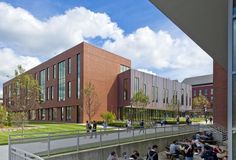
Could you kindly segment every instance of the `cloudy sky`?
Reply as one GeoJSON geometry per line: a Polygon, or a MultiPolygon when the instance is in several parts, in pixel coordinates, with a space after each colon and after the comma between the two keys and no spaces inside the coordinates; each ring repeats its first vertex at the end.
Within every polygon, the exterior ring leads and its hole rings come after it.
{"type": "Polygon", "coordinates": [[[159,11],[147,0],[121,0],[117,1],[97,0],[15,0],[0,1],[0,97],[2,94],[2,84],[6,81],[13,77],[17,65],[20,64],[27,70],[43,62],[65,50],[83,41],[88,42],[105,49],[132,60],[132,67],[136,69],[181,81],[187,77],[202,75],[212,73],[212,59],[159,11]]]}

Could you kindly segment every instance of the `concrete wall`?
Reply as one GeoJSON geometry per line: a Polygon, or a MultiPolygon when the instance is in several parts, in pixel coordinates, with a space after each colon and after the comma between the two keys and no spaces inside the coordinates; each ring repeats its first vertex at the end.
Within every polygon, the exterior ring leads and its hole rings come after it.
{"type": "Polygon", "coordinates": [[[187,134],[183,134],[166,136],[157,138],[148,139],[146,140],[133,142],[120,145],[111,145],[113,146],[99,148],[87,150],[83,151],[60,155],[54,156],[49,158],[45,158],[45,159],[50,160],[95,160],[93,159],[100,160],[105,160],[112,151],[115,151],[120,158],[123,152],[126,152],[130,156],[133,151],[134,150],[138,150],[142,156],[145,156],[147,152],[148,148],[155,144],[159,146],[159,152],[166,150],[165,147],[172,143],[175,140],[183,140],[187,138],[192,138],[192,136],[196,133],[189,133],[187,134]]]}

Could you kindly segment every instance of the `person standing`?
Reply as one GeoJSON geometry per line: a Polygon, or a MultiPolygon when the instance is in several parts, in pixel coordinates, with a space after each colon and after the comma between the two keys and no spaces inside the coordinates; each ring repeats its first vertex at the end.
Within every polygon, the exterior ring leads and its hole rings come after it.
{"type": "Polygon", "coordinates": [[[179,125],[179,121],[180,121],[179,115],[177,115],[176,120],[176,124],[179,125]]]}
{"type": "Polygon", "coordinates": [[[86,138],[89,134],[91,129],[91,126],[89,122],[87,120],[86,123],[86,138]]]}
{"type": "Polygon", "coordinates": [[[206,125],[208,121],[207,117],[206,116],[205,119],[206,125]]]}
{"type": "Polygon", "coordinates": [[[146,160],[158,160],[158,155],[157,151],[158,147],[157,145],[153,145],[151,150],[149,151],[148,151],[146,160]]]}
{"type": "Polygon", "coordinates": [[[140,128],[139,135],[141,132],[141,130],[144,134],[144,120],[141,120],[140,124],[140,128]]]}
{"type": "Polygon", "coordinates": [[[89,138],[93,138],[93,133],[95,136],[96,139],[97,137],[97,132],[96,134],[97,125],[96,121],[93,121],[92,132],[91,133],[91,137],[89,138]]]}
{"type": "Polygon", "coordinates": [[[212,124],[213,118],[211,117],[209,118],[210,124],[212,124]]]}
{"type": "Polygon", "coordinates": [[[193,160],[194,151],[193,147],[194,149],[192,142],[193,141],[188,140],[188,145],[186,146],[184,152],[185,150],[185,160],[193,160]]]}

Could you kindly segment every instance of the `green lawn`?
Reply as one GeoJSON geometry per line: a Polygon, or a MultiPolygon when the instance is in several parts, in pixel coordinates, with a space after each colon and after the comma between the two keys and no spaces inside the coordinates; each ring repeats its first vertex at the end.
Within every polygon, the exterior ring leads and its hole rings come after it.
{"type": "MultiPolygon", "coordinates": [[[[26,129],[25,128],[24,133],[42,133],[55,132],[68,131],[81,130],[85,130],[85,126],[80,124],[72,123],[31,123],[26,125],[27,127],[31,127],[33,129],[26,129]]],[[[3,145],[8,143],[8,135],[11,134],[21,134],[22,132],[21,130],[15,131],[9,131],[11,132],[5,131],[1,131],[0,129],[0,145],[3,145]]],[[[29,137],[33,137],[37,135],[31,134],[33,135],[29,135],[29,137]]],[[[10,130],[14,128],[9,128],[10,130]]]]}

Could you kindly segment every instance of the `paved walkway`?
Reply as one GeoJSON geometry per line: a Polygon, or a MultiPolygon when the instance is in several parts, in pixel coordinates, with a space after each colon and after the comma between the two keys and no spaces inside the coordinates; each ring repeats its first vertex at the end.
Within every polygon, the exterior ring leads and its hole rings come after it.
{"type": "Polygon", "coordinates": [[[3,160],[8,160],[8,145],[1,145],[0,148],[0,159],[3,160]]]}

